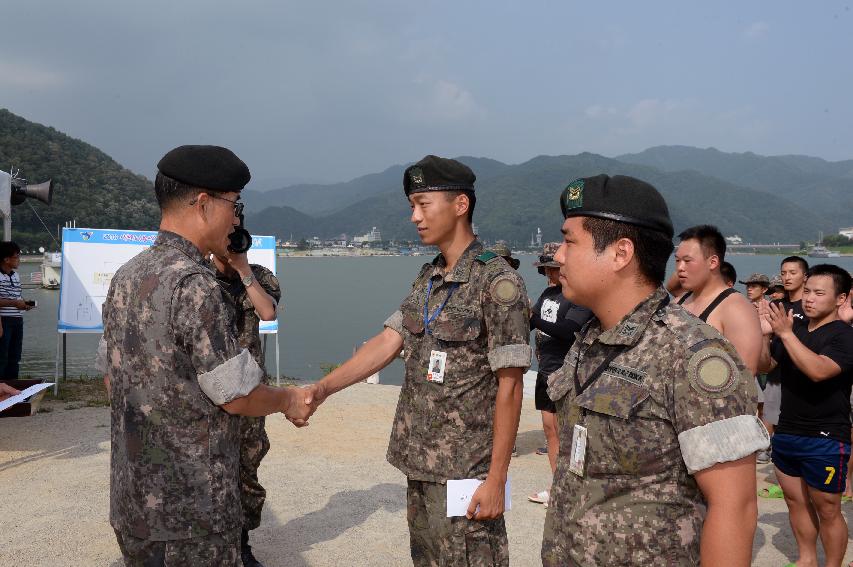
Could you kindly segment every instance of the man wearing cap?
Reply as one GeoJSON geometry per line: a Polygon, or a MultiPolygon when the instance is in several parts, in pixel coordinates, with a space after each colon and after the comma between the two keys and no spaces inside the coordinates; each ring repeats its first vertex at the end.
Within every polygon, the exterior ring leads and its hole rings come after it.
{"type": "MultiPolygon", "coordinates": [[[[760,307],[765,300],[764,297],[769,286],[770,280],[767,275],[760,273],[752,273],[746,281],[741,280],[740,283],[746,286],[746,297],[757,311],[760,307]]],[[[766,382],[766,374],[759,372],[756,376],[758,387],[758,414],[768,431],[774,426],[766,420],[765,413],[765,408],[766,402],[764,389],[761,388],[761,384],[766,382]]],[[[759,451],[756,458],[759,464],[765,464],[771,461],[767,451],[759,451]]],[[[769,323],[761,318],[760,323],[762,330],[769,327],[769,323]]]]}
{"type": "Polygon", "coordinates": [[[440,254],[421,269],[401,306],[385,321],[385,329],[365,344],[353,357],[312,387],[315,405],[332,394],[371,375],[388,364],[404,348],[405,376],[392,428],[387,457],[390,463],[403,472],[408,478],[407,499],[411,554],[415,567],[486,565],[509,565],[506,531],[503,516],[507,471],[519,421],[522,396],[522,375],[530,363],[528,299],[523,281],[501,256],[485,250],[472,232],[472,215],[475,203],[473,172],[461,162],[429,155],[405,171],[403,185],[413,212],[411,218],[423,243],[438,246],[440,254]],[[447,518],[447,480],[474,479],[485,481],[475,490],[466,516],[447,518]]]}
{"type": "Polygon", "coordinates": [[[755,415],[756,397],[753,378],[730,343],[714,329],[672,303],[661,285],[672,249],[673,228],[665,201],[653,186],[632,177],[600,175],[571,182],[561,194],[564,242],[556,253],[564,297],[589,308],[595,315],[579,334],[561,369],[550,376],[548,393],[557,406],[560,448],[543,538],[542,559],[546,567],[581,565],[707,565],[748,566],[757,517],[754,452],[767,446],[768,436],[755,415]]]}
{"type": "Polygon", "coordinates": [[[304,403],[303,389],[274,389],[259,383],[264,373],[247,349],[241,348],[235,335],[233,307],[205,258],[211,252],[223,257],[243,205],[237,200],[250,175],[247,166],[229,150],[215,146],[181,146],[167,153],[158,164],[155,192],[162,215],[157,242],[115,271],[103,309],[104,333],[99,352],[99,365],[111,382],[111,461],[110,518],[126,565],[236,566],[240,564],[240,531],[243,523],[239,479],[240,421],[236,415],[261,416],[280,411],[299,425],[310,415],[311,407],[304,403]]]}
{"type": "Polygon", "coordinates": [[[760,273],[752,273],[745,281],[741,280],[740,283],[746,286],[746,295],[748,300],[753,303],[753,306],[757,309],[761,301],[764,297],[770,285],[770,279],[767,275],[760,273]]]}
{"type": "Polygon", "coordinates": [[[768,301],[773,301],[785,299],[785,289],[780,275],[777,274],[770,278],[768,284],[768,288],[766,293],[768,301]]]}
{"type": "MultiPolygon", "coordinates": [[[[541,412],[543,428],[546,439],[549,462],[553,474],[556,469],[557,456],[559,445],[555,403],[547,396],[547,377],[561,367],[566,355],[574,342],[576,334],[593,315],[588,309],[574,304],[564,297],[559,276],[559,265],[554,259],[554,255],[561,245],[558,241],[545,244],[538,261],[533,264],[547,279],[548,285],[535,303],[531,311],[531,328],[535,330],[535,341],[538,369],[535,387],[535,408],[541,412]]],[[[527,496],[530,501],[547,505],[549,497],[549,490],[543,490],[527,496]]]]}
{"type": "Polygon", "coordinates": [[[513,269],[517,270],[520,265],[520,261],[518,258],[514,258],[510,249],[505,243],[499,242],[490,248],[490,251],[502,257],[513,269]]]}

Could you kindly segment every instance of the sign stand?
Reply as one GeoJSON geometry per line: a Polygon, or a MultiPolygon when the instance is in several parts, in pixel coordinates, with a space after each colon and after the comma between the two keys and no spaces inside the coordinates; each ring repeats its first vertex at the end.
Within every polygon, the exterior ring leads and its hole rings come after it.
{"type": "MultiPolygon", "coordinates": [[[[136,255],[153,244],[157,235],[157,231],[143,231],[73,228],[65,227],[62,233],[62,261],[57,326],[57,341],[54,394],[58,394],[59,380],[59,361],[62,360],[62,379],[67,380],[67,334],[72,333],[103,333],[101,309],[115,271],[136,255]]],[[[253,236],[252,248],[248,252],[249,262],[263,266],[275,273],[275,238],[271,236],[253,236]]],[[[264,345],[268,334],[275,334],[276,385],[280,384],[278,321],[261,321],[260,333],[264,335],[264,345]]]]}

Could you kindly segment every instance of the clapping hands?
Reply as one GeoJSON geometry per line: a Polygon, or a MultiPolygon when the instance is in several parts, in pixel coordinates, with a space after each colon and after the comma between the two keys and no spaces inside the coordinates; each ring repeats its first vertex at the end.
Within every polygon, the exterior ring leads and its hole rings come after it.
{"type": "Polygon", "coordinates": [[[793,316],[793,309],[786,311],[783,305],[775,303],[771,303],[767,305],[763,314],[760,306],[759,313],[762,322],[762,330],[764,333],[765,319],[770,328],[770,332],[781,338],[786,336],[793,332],[794,317],[793,316]]]}

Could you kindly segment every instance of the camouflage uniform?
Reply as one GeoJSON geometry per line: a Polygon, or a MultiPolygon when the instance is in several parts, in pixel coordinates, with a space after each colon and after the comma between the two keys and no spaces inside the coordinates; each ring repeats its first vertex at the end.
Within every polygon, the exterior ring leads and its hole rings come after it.
{"type": "Polygon", "coordinates": [[[384,324],[403,336],[406,370],[387,453],[388,461],[408,476],[408,518],[412,558],[416,566],[508,565],[508,549],[504,519],[476,521],[462,517],[446,518],[446,483],[448,479],[485,478],[490,467],[495,403],[498,385],[496,371],[503,368],[526,368],[530,365],[529,328],[529,306],[523,281],[500,256],[487,252],[476,239],[460,257],[452,272],[444,276],[445,260],[441,254],[430,264],[424,265],[402,305],[384,324]],[[444,383],[427,382],[428,363],[433,350],[447,353],[444,383]],[[447,300],[446,304],[425,334],[424,307],[429,280],[433,282],[428,309],[431,315],[447,300]]]}
{"type": "Polygon", "coordinates": [[[667,292],[660,287],[614,328],[603,333],[596,318],[579,335],[562,368],[550,376],[548,394],[557,404],[560,450],[546,518],[542,550],[544,567],[583,565],[694,566],[699,564],[699,542],[706,506],[693,474],[717,464],[742,458],[768,446],[769,437],[756,416],[755,382],[731,345],[719,333],[678,306],[666,303],[667,292]],[[575,423],[588,428],[584,475],[579,477],[568,469],[575,423]],[[588,384],[588,378],[612,352],[620,352],[593,383],[588,384]],[[576,393],[575,373],[583,391],[576,393]]]}
{"type": "Polygon", "coordinates": [[[218,407],[250,392],[259,384],[263,372],[247,350],[240,347],[233,331],[234,309],[196,246],[178,235],[162,230],[154,246],[134,257],[115,273],[103,309],[104,331],[102,369],[112,377],[110,519],[130,565],[145,561],[144,553],[167,553],[167,565],[236,565],[240,543],[232,537],[242,525],[239,485],[239,420],[218,407]],[[152,542],[167,542],[167,546],[148,545],[152,542]],[[186,558],[173,561],[169,557],[186,558]]]}
{"type": "MultiPolygon", "coordinates": [[[[260,463],[271,447],[265,429],[265,418],[241,416],[240,475],[242,505],[244,517],[243,529],[254,530],[260,525],[261,515],[266,493],[258,478],[257,473],[260,463]]],[[[241,347],[247,348],[264,372],[263,383],[269,383],[269,376],[265,369],[259,331],[260,319],[238,274],[230,278],[218,272],[217,276],[233,299],[236,309],[236,317],[235,321],[238,341],[241,347]]],[[[281,292],[278,280],[272,272],[263,266],[252,264],[250,267],[257,284],[277,303],[281,300],[281,292]]]]}

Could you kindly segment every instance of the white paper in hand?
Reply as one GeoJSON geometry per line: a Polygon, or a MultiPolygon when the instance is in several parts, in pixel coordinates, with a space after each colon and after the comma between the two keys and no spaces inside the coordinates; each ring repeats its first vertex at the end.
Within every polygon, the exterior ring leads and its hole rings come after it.
{"type": "MultiPolygon", "coordinates": [[[[465,516],[474,493],[483,481],[476,479],[464,479],[460,480],[447,480],[447,517],[465,516]]],[[[505,487],[505,510],[511,510],[511,505],[510,480],[508,477],[505,487]]]]}
{"type": "Polygon", "coordinates": [[[42,383],[31,386],[23,391],[19,394],[10,397],[0,402],[0,412],[18,403],[24,402],[28,398],[49,387],[54,385],[54,383],[42,383]]]}

